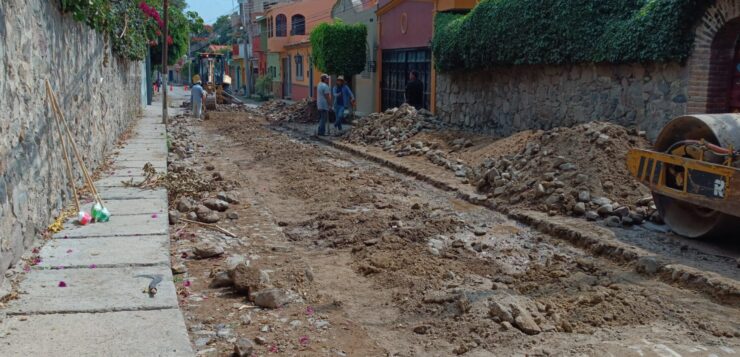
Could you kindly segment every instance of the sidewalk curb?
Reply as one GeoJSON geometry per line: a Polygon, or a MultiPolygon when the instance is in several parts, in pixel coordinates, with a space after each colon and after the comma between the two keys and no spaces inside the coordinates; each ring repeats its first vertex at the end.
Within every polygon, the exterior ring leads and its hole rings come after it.
{"type": "Polygon", "coordinates": [[[657,278],[664,282],[706,293],[720,303],[734,307],[740,307],[740,282],[722,276],[713,272],[699,270],[682,264],[663,262],[660,257],[642,249],[614,240],[610,240],[591,233],[578,230],[565,224],[540,217],[541,213],[518,210],[509,210],[500,208],[494,203],[476,197],[442,181],[403,165],[372,154],[349,145],[322,137],[312,138],[305,133],[288,125],[278,126],[305,138],[316,140],[335,148],[361,157],[384,166],[402,174],[413,177],[421,181],[443,190],[456,193],[458,197],[468,202],[503,214],[516,221],[549,235],[565,240],[598,256],[606,257],[617,263],[628,265],[641,274],[657,278]]]}

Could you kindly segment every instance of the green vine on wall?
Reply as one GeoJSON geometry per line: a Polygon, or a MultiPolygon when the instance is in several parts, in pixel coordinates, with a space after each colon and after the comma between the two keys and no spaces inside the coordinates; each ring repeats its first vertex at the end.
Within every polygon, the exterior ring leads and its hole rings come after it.
{"type": "Polygon", "coordinates": [[[436,66],[441,71],[460,69],[484,69],[502,65],[538,64],[664,62],[671,61],[685,62],[690,52],[694,35],[692,29],[713,0],[484,0],[467,14],[438,13],[435,18],[435,31],[432,45],[436,66]]]}

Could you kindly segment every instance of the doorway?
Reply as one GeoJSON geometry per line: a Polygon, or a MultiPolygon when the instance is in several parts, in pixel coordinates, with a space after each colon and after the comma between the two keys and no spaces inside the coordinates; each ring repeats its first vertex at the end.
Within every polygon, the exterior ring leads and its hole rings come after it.
{"type": "Polygon", "coordinates": [[[291,89],[292,85],[291,72],[292,74],[291,67],[291,57],[290,56],[283,58],[283,99],[291,99],[291,89]]]}

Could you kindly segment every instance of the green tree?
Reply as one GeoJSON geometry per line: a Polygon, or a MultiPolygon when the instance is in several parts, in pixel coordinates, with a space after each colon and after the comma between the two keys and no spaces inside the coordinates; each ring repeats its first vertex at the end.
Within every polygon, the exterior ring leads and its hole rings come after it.
{"type": "Polygon", "coordinates": [[[223,15],[218,17],[216,21],[213,25],[213,31],[215,35],[215,39],[211,42],[219,45],[227,45],[232,43],[233,37],[233,31],[231,23],[230,15],[223,15]]]}
{"type": "Polygon", "coordinates": [[[366,62],[367,34],[367,27],[363,24],[347,24],[338,19],[335,23],[323,23],[314,28],[310,35],[310,41],[312,48],[312,54],[314,62],[317,68],[325,73],[350,77],[360,73],[365,69],[366,62]]]}

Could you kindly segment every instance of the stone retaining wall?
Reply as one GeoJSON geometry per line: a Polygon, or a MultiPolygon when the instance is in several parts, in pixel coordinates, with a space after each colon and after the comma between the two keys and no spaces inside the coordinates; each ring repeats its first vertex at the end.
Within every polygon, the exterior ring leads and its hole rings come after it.
{"type": "Polygon", "coordinates": [[[98,167],[117,139],[133,121],[141,109],[141,63],[125,61],[113,56],[103,37],[89,28],[60,13],[59,1],[39,0],[1,0],[0,5],[0,125],[0,284],[3,280],[3,274],[42,234],[62,207],[70,203],[71,196],[65,182],[63,161],[45,92],[44,81],[48,78],[60,96],[60,103],[89,168],[98,167]]]}
{"type": "Polygon", "coordinates": [[[597,64],[546,66],[510,66],[483,72],[438,73],[436,92],[437,114],[448,123],[470,130],[483,131],[497,135],[508,135],[525,129],[547,129],[558,126],[570,126],[584,122],[600,120],[613,122],[647,131],[649,138],[654,138],[667,121],[686,112],[687,102],[687,67],[677,64],[619,65],[597,64]]]}

